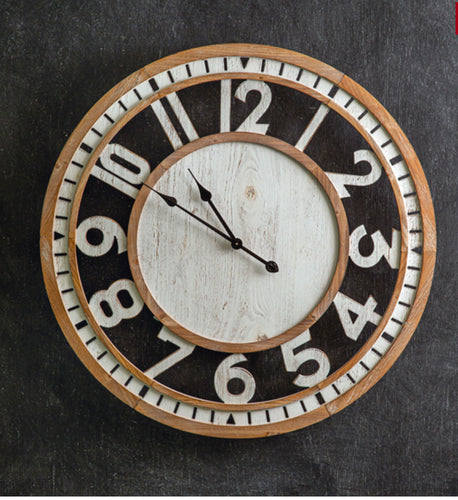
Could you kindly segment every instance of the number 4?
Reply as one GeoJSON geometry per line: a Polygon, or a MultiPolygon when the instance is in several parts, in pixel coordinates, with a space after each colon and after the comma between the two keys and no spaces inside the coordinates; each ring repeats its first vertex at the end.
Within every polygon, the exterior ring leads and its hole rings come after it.
{"type": "Polygon", "coordinates": [[[365,326],[369,322],[377,326],[380,322],[382,317],[375,310],[377,303],[373,297],[370,295],[365,304],[363,305],[340,292],[339,291],[334,299],[334,303],[346,336],[355,341],[358,339],[365,326]],[[357,315],[356,319],[352,320],[350,313],[351,312],[357,315]]]}

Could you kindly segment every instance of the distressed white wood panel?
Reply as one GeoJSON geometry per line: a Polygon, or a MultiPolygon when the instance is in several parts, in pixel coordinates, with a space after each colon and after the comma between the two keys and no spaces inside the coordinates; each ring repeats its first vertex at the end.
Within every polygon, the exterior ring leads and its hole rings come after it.
{"type": "Polygon", "coordinates": [[[97,338],[93,341],[87,344],[87,349],[94,358],[98,358],[102,352],[104,352],[106,349],[105,345],[102,343],[98,337],[95,337],[97,338]]]}
{"type": "Polygon", "coordinates": [[[335,399],[339,396],[335,390],[332,386],[333,385],[329,385],[327,386],[321,390],[321,393],[326,403],[329,403],[335,399]]]}
{"type": "Polygon", "coordinates": [[[268,74],[278,76],[280,71],[280,68],[282,63],[278,61],[274,60],[268,60],[266,59],[265,67],[265,71],[264,72],[268,74]]]}
{"type": "Polygon", "coordinates": [[[323,77],[320,77],[320,78],[317,85],[316,81],[314,82],[313,87],[317,91],[325,96],[329,95],[328,94],[334,86],[334,84],[330,81],[323,77]]]}
{"type": "Polygon", "coordinates": [[[369,132],[375,128],[379,123],[372,113],[368,112],[361,120],[359,120],[362,126],[369,132]]]}
{"type": "Polygon", "coordinates": [[[347,92],[341,88],[340,87],[332,99],[335,103],[342,107],[346,107],[345,106],[351,98],[351,95],[347,92]]]}
{"type": "Polygon", "coordinates": [[[140,217],[137,243],[140,267],[146,283],[152,295],[167,314],[183,326],[205,337],[226,342],[252,342],[277,335],[301,321],[319,302],[328,288],[334,272],[338,254],[338,236],[335,215],[327,195],[312,175],[293,159],[266,146],[242,143],[224,143],[206,147],[192,153],[172,166],[155,186],[158,191],[176,197],[179,203],[217,227],[223,229],[215,215],[200,198],[197,188],[187,169],[191,169],[199,181],[213,193],[213,200],[236,236],[241,238],[245,246],[267,260],[276,260],[280,270],[277,274],[268,273],[264,265],[242,251],[232,249],[230,243],[178,209],[167,206],[157,194],[151,192],[140,217]],[[191,304],[201,304],[197,309],[191,304]]]}
{"type": "Polygon", "coordinates": [[[316,397],[316,394],[312,394],[302,400],[307,410],[307,412],[309,412],[319,407],[320,405],[316,397]]]}
{"type": "Polygon", "coordinates": [[[146,99],[154,94],[154,92],[151,86],[148,81],[145,81],[140,84],[135,87],[135,88],[142,98],[142,99],[146,99]]]}
{"type": "Polygon", "coordinates": [[[303,406],[302,406],[300,401],[294,401],[286,405],[286,406],[288,413],[290,417],[291,418],[303,415],[305,412],[303,406]]]}
{"type": "Polygon", "coordinates": [[[345,108],[347,112],[349,112],[354,118],[358,119],[358,117],[367,109],[358,101],[354,100],[345,108]]]}
{"type": "MultiPolygon", "coordinates": [[[[315,81],[316,81],[317,75],[314,73],[310,71],[304,69],[301,73],[298,81],[306,86],[310,88],[312,88],[315,81]]],[[[294,75],[294,80],[297,80],[297,75],[299,74],[298,71],[295,77],[294,75]]]]}
{"type": "Polygon", "coordinates": [[[250,412],[250,416],[252,424],[253,425],[260,425],[267,424],[268,422],[266,412],[265,410],[256,410],[250,412]]]}
{"type": "Polygon", "coordinates": [[[322,123],[328,113],[330,108],[324,104],[321,104],[317,110],[315,114],[295,145],[295,147],[302,151],[306,148],[316,132],[322,123]]]}
{"type": "Polygon", "coordinates": [[[288,80],[293,81],[295,80],[299,72],[298,67],[287,63],[285,63],[282,70],[281,71],[281,77],[288,80]]]}
{"type": "Polygon", "coordinates": [[[105,111],[104,115],[108,116],[115,122],[119,121],[126,112],[126,110],[120,105],[118,101],[116,101],[105,111]]]}
{"type": "Polygon", "coordinates": [[[124,386],[131,392],[135,395],[138,396],[145,384],[140,380],[136,377],[130,374],[128,379],[124,382],[124,386]],[[129,382],[128,381],[130,377],[132,377],[129,382]],[[127,387],[126,385],[127,382],[127,387]]]}
{"type": "Polygon", "coordinates": [[[107,352],[102,358],[98,360],[98,361],[102,368],[106,371],[110,371],[118,363],[115,357],[109,352],[107,352]]]}
{"type": "Polygon", "coordinates": [[[342,394],[348,391],[353,385],[352,383],[345,374],[338,379],[334,382],[334,384],[340,393],[341,394],[342,394]]]}
{"type": "Polygon", "coordinates": [[[248,413],[244,411],[233,411],[235,412],[215,410],[213,423],[217,425],[224,425],[228,424],[228,421],[232,423],[232,425],[249,425],[248,418],[248,413]]]}
{"type": "MultiPolygon", "coordinates": [[[[120,365],[119,366],[111,375],[114,380],[123,385],[124,385],[131,375],[131,374],[124,366],[120,365]]],[[[110,368],[110,372],[111,371],[116,364],[110,368]]]]}
{"type": "MultiPolygon", "coordinates": [[[[379,337],[374,344],[372,348],[374,350],[378,352],[382,355],[381,357],[385,355],[386,353],[390,348],[392,344],[386,341],[383,337],[379,337]]],[[[396,335],[398,334],[402,326],[398,325],[398,332],[396,335]]]]}
{"type": "Polygon", "coordinates": [[[211,58],[207,59],[209,67],[211,73],[221,73],[225,71],[224,66],[224,62],[223,58],[219,57],[215,57],[217,58],[211,58]]]}
{"type": "Polygon", "coordinates": [[[349,374],[355,382],[355,384],[359,382],[363,378],[367,375],[368,371],[359,363],[357,363],[357,364],[353,366],[351,370],[350,369],[349,374]]]}

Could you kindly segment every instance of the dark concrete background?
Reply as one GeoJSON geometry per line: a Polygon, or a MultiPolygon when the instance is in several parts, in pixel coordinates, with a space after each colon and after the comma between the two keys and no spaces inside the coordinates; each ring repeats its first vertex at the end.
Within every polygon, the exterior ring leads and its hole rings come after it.
{"type": "Polygon", "coordinates": [[[145,0],[41,1],[1,0],[0,5],[0,96],[1,234],[0,257],[2,282],[0,335],[0,494],[9,495],[213,495],[407,495],[458,494],[456,466],[456,332],[457,178],[457,37],[454,33],[454,0],[349,0],[227,1],[145,0]],[[235,441],[199,437],[165,427],[133,411],[103,388],[81,363],[66,342],[51,311],[41,277],[39,253],[39,224],[44,194],[54,164],[69,135],[90,107],[122,78],[157,58],[191,47],[223,42],[252,42],[278,46],[302,52],[335,66],[368,89],[395,117],[416,150],[431,186],[438,226],[438,260],[432,294],[421,323],[405,351],[385,377],[363,397],[342,412],[314,426],[286,435],[259,440],[235,441]]]}

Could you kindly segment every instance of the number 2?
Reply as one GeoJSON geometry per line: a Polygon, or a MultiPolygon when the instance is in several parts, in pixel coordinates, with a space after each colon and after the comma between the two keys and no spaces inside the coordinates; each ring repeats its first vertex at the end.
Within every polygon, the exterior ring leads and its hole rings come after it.
{"type": "Polygon", "coordinates": [[[355,165],[363,161],[368,162],[372,170],[368,174],[364,175],[346,174],[325,172],[333,184],[341,199],[342,198],[346,198],[351,196],[345,186],[349,185],[354,186],[368,186],[374,184],[380,177],[382,173],[382,167],[376,155],[372,151],[366,150],[357,150],[354,154],[354,163],[355,165]]]}
{"type": "MultiPolygon", "coordinates": [[[[257,122],[269,108],[272,98],[272,93],[270,87],[265,82],[252,80],[244,80],[237,88],[235,92],[235,97],[241,101],[246,102],[247,95],[251,92],[256,92],[260,94],[260,100],[257,105],[243,122],[235,131],[243,131],[266,134],[269,124],[262,124],[257,122]]],[[[230,132],[231,114],[231,79],[221,80],[221,99],[220,132],[230,132]]]]}

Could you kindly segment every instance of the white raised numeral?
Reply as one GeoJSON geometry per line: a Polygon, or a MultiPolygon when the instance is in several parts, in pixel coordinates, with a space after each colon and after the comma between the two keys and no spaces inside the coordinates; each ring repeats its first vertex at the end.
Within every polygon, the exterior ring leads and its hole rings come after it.
{"type": "Polygon", "coordinates": [[[235,93],[235,97],[245,103],[249,92],[258,92],[261,98],[258,104],[244,121],[237,129],[237,131],[244,131],[265,134],[270,124],[261,124],[257,122],[267,110],[270,105],[272,98],[271,88],[264,82],[256,80],[246,80],[239,85],[235,93]]]}
{"type": "Polygon", "coordinates": [[[178,349],[168,356],[144,372],[148,377],[155,378],[160,374],[167,370],[188,356],[193,352],[195,345],[192,344],[173,333],[165,325],[160,331],[157,337],[165,342],[170,342],[178,347],[178,349]]]}
{"type": "MultiPolygon", "coordinates": [[[[249,92],[258,92],[260,95],[260,100],[257,105],[243,122],[235,131],[244,131],[263,134],[267,132],[269,124],[262,124],[257,122],[269,108],[272,98],[272,93],[269,85],[264,82],[255,80],[244,80],[237,88],[235,92],[235,97],[245,103],[249,92]]],[[[231,80],[221,80],[221,99],[220,132],[230,132],[231,99],[231,80]]]]}
{"type": "Polygon", "coordinates": [[[350,237],[349,251],[349,255],[353,262],[360,267],[365,268],[371,267],[375,265],[384,257],[392,269],[398,269],[400,262],[401,234],[399,230],[393,229],[392,234],[391,245],[388,244],[379,230],[370,235],[374,248],[370,255],[362,256],[359,250],[359,244],[362,238],[368,234],[364,225],[359,225],[352,233],[350,237]]]}
{"type": "Polygon", "coordinates": [[[340,292],[339,291],[333,301],[337,311],[346,336],[355,341],[358,339],[365,326],[369,322],[377,326],[380,323],[382,316],[375,312],[375,310],[377,303],[371,295],[369,297],[364,305],[352,299],[340,292]],[[353,321],[349,313],[351,312],[357,315],[356,319],[353,321]]]}
{"type": "Polygon", "coordinates": [[[219,365],[215,372],[214,379],[215,390],[219,398],[225,403],[243,404],[249,402],[255,393],[255,381],[251,373],[247,370],[241,367],[234,366],[235,364],[248,360],[243,354],[232,354],[223,360],[219,365]],[[244,385],[243,391],[238,394],[234,394],[229,391],[228,386],[229,381],[233,379],[238,379],[242,381],[244,385]]]}
{"type": "Polygon", "coordinates": [[[312,119],[309,123],[301,136],[295,145],[295,147],[302,151],[304,151],[308,145],[329,111],[329,107],[324,104],[321,104],[312,119]]]}
{"type": "Polygon", "coordinates": [[[103,167],[102,168],[95,164],[90,174],[115,188],[134,199],[137,197],[139,191],[135,186],[143,183],[151,173],[151,169],[149,163],[143,158],[121,145],[110,143],[104,149],[100,157],[100,161],[103,167]]]}
{"type": "Polygon", "coordinates": [[[230,128],[231,98],[231,79],[222,79],[221,82],[221,102],[220,109],[220,132],[230,132],[230,128]]]}
{"type": "Polygon", "coordinates": [[[97,322],[103,327],[113,327],[120,323],[122,319],[130,319],[138,315],[141,311],[143,307],[143,301],[133,281],[126,279],[120,279],[112,284],[107,290],[102,290],[95,293],[90,299],[89,304],[91,310],[97,322]],[[125,291],[130,298],[131,305],[124,306],[120,300],[119,294],[125,291]],[[103,303],[105,310],[102,306],[103,303]]]}
{"type": "Polygon", "coordinates": [[[301,366],[308,361],[314,361],[319,365],[314,373],[309,375],[298,374],[293,383],[298,386],[306,388],[315,386],[326,378],[330,371],[330,363],[326,354],[319,349],[311,347],[303,349],[297,352],[297,348],[304,345],[311,340],[310,330],[306,330],[301,334],[289,341],[281,345],[282,353],[286,370],[289,372],[297,372],[301,366]]]}
{"type": "Polygon", "coordinates": [[[112,247],[115,241],[117,242],[117,250],[119,255],[127,250],[127,240],[125,232],[117,222],[110,218],[102,216],[92,216],[80,223],[76,232],[76,246],[85,254],[92,257],[97,257],[105,255],[112,247]],[[102,240],[97,244],[90,243],[87,238],[87,232],[95,229],[102,233],[102,240]]]}
{"type": "Polygon", "coordinates": [[[325,172],[333,184],[341,199],[342,198],[350,197],[350,194],[346,188],[345,185],[360,186],[367,186],[375,183],[380,177],[382,173],[382,166],[375,153],[369,150],[357,150],[354,154],[354,164],[364,161],[368,162],[372,170],[368,174],[362,175],[335,173],[325,172]]]}
{"type": "MultiPolygon", "coordinates": [[[[178,133],[164,107],[160,100],[156,100],[150,106],[158,119],[172,146],[176,150],[183,146],[183,143],[178,133]]],[[[176,93],[172,93],[166,96],[166,98],[169,103],[188,140],[190,142],[199,138],[199,137],[188,115],[176,93]]]]}

